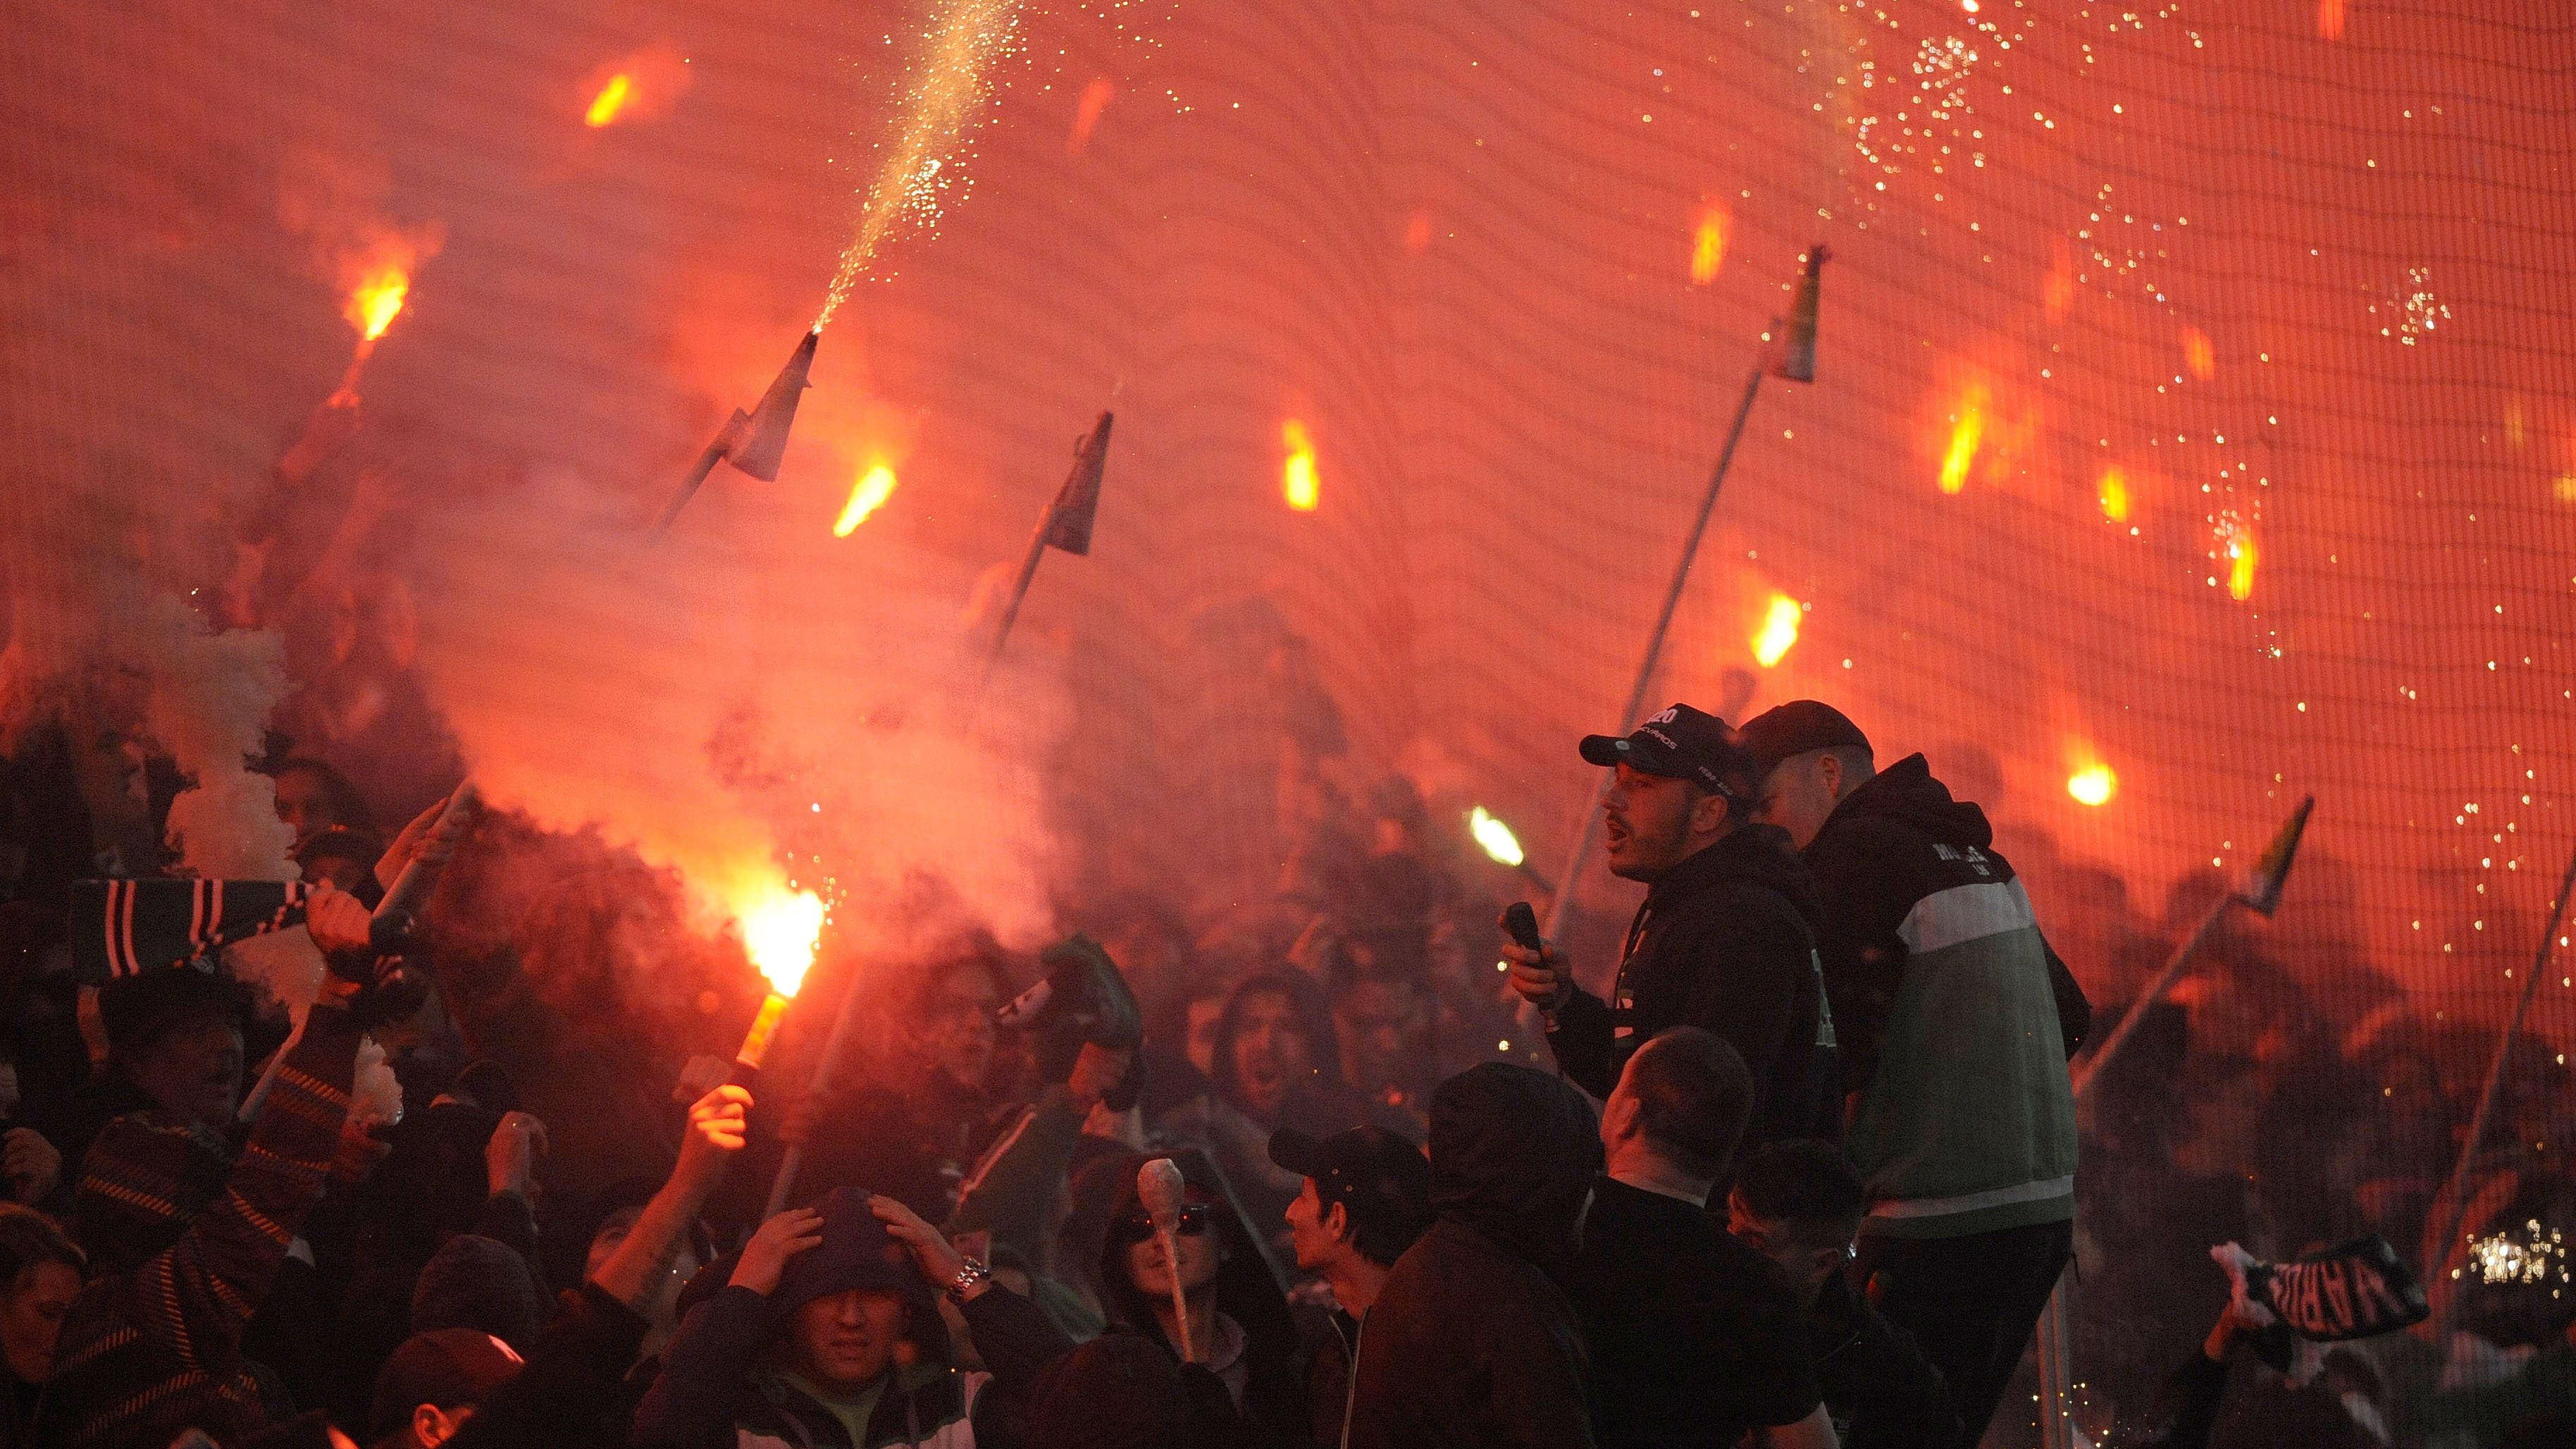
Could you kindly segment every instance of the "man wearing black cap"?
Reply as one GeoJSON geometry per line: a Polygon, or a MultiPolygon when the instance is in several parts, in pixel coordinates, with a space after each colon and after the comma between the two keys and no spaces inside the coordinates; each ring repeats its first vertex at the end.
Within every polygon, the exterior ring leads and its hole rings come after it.
{"type": "Polygon", "coordinates": [[[1748,721],[1742,737],[1762,769],[1764,818],[1786,830],[1807,860],[1825,902],[1824,967],[1851,1101],[1847,1146],[1871,1197],[1855,1264],[1886,1316],[1912,1332],[1947,1378],[1963,1425],[1961,1446],[1978,1442],[2071,1250],[2077,1140],[2067,1061],[2081,1041],[2090,1008],[2041,935],[2026,895],[1977,806],[1953,799],[1919,753],[1877,772],[1866,736],[1835,708],[1801,699],[1748,721]]]}
{"type": "Polygon", "coordinates": [[[1395,1132],[1363,1126],[1319,1140],[1295,1129],[1280,1129],[1269,1141],[1269,1156],[1276,1165],[1305,1179],[1285,1214],[1299,1271],[1322,1274],[1338,1306],[1329,1317],[1331,1331],[1309,1345],[1306,1379],[1313,1442],[1338,1445],[1348,1410],[1351,1367],[1356,1360],[1366,1319],[1395,1261],[1418,1240],[1432,1220],[1427,1159],[1416,1145],[1395,1132]]]}
{"type": "Polygon", "coordinates": [[[1576,988],[1555,948],[1505,947],[1515,989],[1547,1013],[1549,1043],[1564,1074],[1595,1097],[1607,1099],[1630,1055],[1645,1041],[1674,1026],[1698,1026],[1725,1040],[1750,1068],[1756,1089],[1748,1142],[1834,1133],[1838,1126],[1833,1020],[1825,1005],[1817,946],[1823,915],[1812,882],[1783,832],[1751,818],[1759,778],[1752,759],[1723,720],[1678,703],[1623,737],[1589,736],[1580,743],[1583,760],[1617,772],[1603,802],[1605,854],[1611,873],[1649,886],[1630,929],[1610,1001],[1576,988]]]}
{"type": "Polygon", "coordinates": [[[520,1355],[496,1337],[470,1328],[445,1328],[413,1335],[388,1357],[377,1376],[368,1426],[373,1449],[437,1449],[460,1431],[487,1395],[517,1376],[525,1364],[520,1355]]]}

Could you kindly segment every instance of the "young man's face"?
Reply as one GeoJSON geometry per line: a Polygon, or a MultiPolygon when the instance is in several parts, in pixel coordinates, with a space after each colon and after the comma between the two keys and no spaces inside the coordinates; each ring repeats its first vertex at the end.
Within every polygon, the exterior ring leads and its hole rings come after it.
{"type": "Polygon", "coordinates": [[[1336,1221],[1346,1222],[1346,1217],[1337,1218],[1334,1206],[1322,1203],[1313,1178],[1303,1180],[1299,1196],[1286,1207],[1284,1216],[1289,1229],[1297,1267],[1303,1271],[1322,1271],[1338,1261],[1349,1248],[1333,1228],[1336,1221]]]}
{"type": "Polygon", "coordinates": [[[1773,768],[1764,783],[1757,819],[1788,831],[1794,848],[1803,849],[1816,838],[1836,807],[1841,779],[1841,764],[1828,751],[1813,751],[1788,758],[1773,768]]]}
{"type": "Polygon", "coordinates": [[[1374,1094],[1393,1084],[1404,1066],[1407,1030],[1414,1016],[1413,988],[1402,979],[1363,978],[1348,985],[1333,1004],[1344,1080],[1364,1092],[1374,1094]]]}
{"type": "Polygon", "coordinates": [[[1233,1077],[1247,1107],[1264,1119],[1280,1109],[1292,1084],[1312,1071],[1311,1047],[1294,1002],[1282,992],[1256,992],[1242,1001],[1233,1042],[1233,1077]]]}
{"type": "Polygon", "coordinates": [[[948,971],[935,985],[920,1025],[921,1036],[932,1066],[961,1087],[980,1087],[991,1068],[995,1045],[993,1015],[1000,1002],[989,973],[974,965],[963,965],[948,971]]]}
{"type": "Polygon", "coordinates": [[[1627,879],[1651,883],[1707,843],[1694,832],[1712,832],[1724,820],[1724,801],[1681,779],[1644,773],[1623,762],[1615,767],[1615,780],[1603,800],[1605,856],[1611,873],[1627,879]]]}
{"type": "Polygon", "coordinates": [[[172,1026],[130,1061],[133,1079],[164,1109],[187,1116],[207,1127],[220,1128],[230,1123],[237,1109],[242,1082],[244,1048],[241,1032],[229,1022],[210,1016],[172,1026]]]}
{"type": "Polygon", "coordinates": [[[904,1318],[902,1301],[894,1292],[853,1289],[808,1300],[795,1313],[786,1347],[787,1368],[829,1390],[843,1394],[857,1392],[884,1372],[891,1363],[904,1318]]]}

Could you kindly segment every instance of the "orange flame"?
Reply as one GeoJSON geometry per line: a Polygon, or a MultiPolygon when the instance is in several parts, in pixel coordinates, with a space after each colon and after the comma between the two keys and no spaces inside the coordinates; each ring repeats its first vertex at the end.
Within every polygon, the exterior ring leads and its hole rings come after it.
{"type": "Polygon", "coordinates": [[[1116,85],[1104,75],[1090,81],[1079,99],[1067,142],[1067,155],[1080,155],[1085,149],[1102,114],[1116,95],[1116,85]]]}
{"type": "Polygon", "coordinates": [[[402,309],[407,295],[409,279],[405,263],[383,263],[371,268],[352,291],[343,313],[361,333],[362,342],[371,344],[382,336],[402,309]]]}
{"type": "Polygon", "coordinates": [[[2095,763],[2076,770],[2068,779],[2066,787],[2070,796],[2083,805],[2097,808],[2106,804],[2116,795],[2118,788],[2117,774],[2106,764],[2095,763]]]}
{"type": "Polygon", "coordinates": [[[1783,593],[1774,592],[1770,596],[1762,623],[1752,638],[1751,644],[1756,662],[1764,668],[1775,666],[1797,642],[1802,611],[1799,601],[1783,593]]]}
{"type": "Polygon", "coordinates": [[[1697,223],[1689,267],[1690,280],[1697,285],[1707,285],[1717,276],[1724,260],[1728,240],[1729,214],[1724,206],[1712,203],[1704,209],[1697,223]]]}
{"type": "Polygon", "coordinates": [[[2115,465],[2105,470],[2100,480],[2098,493],[2100,507],[2105,518],[2115,523],[2127,521],[2130,514],[2131,498],[2123,470],[2115,465]]]}
{"type": "Polygon", "coordinates": [[[825,912],[821,900],[811,891],[790,891],[780,884],[761,885],[751,899],[737,904],[735,911],[747,955],[779,996],[794,997],[811,965],[825,912]]]}
{"type": "Polygon", "coordinates": [[[1950,441],[1940,470],[1939,485],[1941,492],[1947,495],[1956,495],[1964,489],[1984,432],[1984,410],[1988,395],[1985,386],[1977,385],[1967,391],[1954,422],[1950,441]]]}
{"type": "Polygon", "coordinates": [[[1282,425],[1283,446],[1288,450],[1283,469],[1283,496],[1288,508],[1300,512],[1311,512],[1318,506],[1319,486],[1316,460],[1310,436],[1302,421],[1291,418],[1282,425]]]}
{"type": "Polygon", "coordinates": [[[2232,598],[2239,601],[2248,599],[2253,590],[2258,558],[2257,546],[2250,528],[2239,525],[2231,531],[2225,549],[2225,555],[2230,562],[2227,587],[2232,598]]]}
{"type": "Polygon", "coordinates": [[[2346,0],[2319,0],[2318,29],[2321,38],[2331,41],[2340,39],[2344,31],[2346,0]]]}
{"type": "Polygon", "coordinates": [[[1409,253],[1418,255],[1427,249],[1433,238],[1433,218],[1428,208],[1415,210],[1409,217],[1403,241],[1404,249],[1409,253]]]}
{"type": "Polygon", "coordinates": [[[588,107],[585,118],[587,125],[593,128],[604,127],[614,122],[625,109],[633,94],[634,84],[632,76],[623,71],[610,77],[588,107]]]}
{"type": "Polygon", "coordinates": [[[854,484],[848,500],[833,528],[834,536],[846,538],[889,500],[897,485],[897,477],[890,466],[881,462],[871,465],[854,484]]]}
{"type": "Polygon", "coordinates": [[[2193,327],[2182,330],[2181,338],[2188,374],[2196,380],[2208,382],[2214,375],[2215,361],[2214,348],[2210,338],[2200,328],[2193,327]]]}

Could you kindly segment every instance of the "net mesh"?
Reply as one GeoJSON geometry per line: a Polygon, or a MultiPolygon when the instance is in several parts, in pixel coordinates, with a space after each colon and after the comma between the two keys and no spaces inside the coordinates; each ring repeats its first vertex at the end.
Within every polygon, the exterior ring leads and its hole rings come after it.
{"type": "MultiPolygon", "coordinates": [[[[619,578],[730,568],[702,588],[547,591],[551,691],[688,700],[720,678],[757,712],[773,665],[800,691],[962,611],[987,622],[1078,435],[1104,406],[1119,418],[1091,555],[1046,555],[980,729],[1004,758],[869,753],[884,700],[853,695],[849,756],[740,791],[770,811],[820,769],[913,771],[878,792],[928,817],[969,772],[1025,770],[971,800],[1006,813],[1060,924],[1105,899],[1162,899],[1198,928],[1262,911],[1382,826],[1410,831],[1477,910],[1533,888],[1470,853],[1463,813],[1487,805],[1554,875],[1590,786],[1571,739],[1615,724],[1715,455],[1808,244],[1827,244],[1817,381],[1763,380],[1648,697],[1743,713],[1813,695],[1980,802],[2106,1022],[2306,794],[2319,805],[2278,916],[2233,915],[2094,1102],[2074,1311],[2078,1422],[2115,1439],[2217,1309],[2216,1240],[2278,1255],[2377,1230],[2447,1292],[2444,1180],[2531,966],[2576,822],[2576,338],[2570,338],[2576,31],[2559,5],[1741,3],[1235,6],[1104,2],[985,12],[1015,27],[918,220],[896,228],[831,325],[778,482],[719,469],[658,557],[639,542],[581,562],[619,578]],[[903,481],[845,540],[829,536],[854,481],[883,462],[903,481]],[[1285,496],[1302,446],[1313,507],[1285,496]],[[725,610],[723,630],[646,613],[725,610]]],[[[13,8],[7,15],[5,358],[14,693],[95,643],[101,598],[189,597],[211,623],[274,631],[297,687],[272,720],[403,811],[494,750],[415,656],[525,642],[443,614],[435,589],[493,580],[451,562],[568,474],[608,501],[560,537],[634,536],[732,406],[748,406],[813,315],[895,126],[929,14],[890,4],[265,3],[13,8]],[[407,268],[406,305],[354,372],[350,293],[390,256],[407,268]]],[[[2547,963],[2477,1171],[2463,1239],[2568,1218],[2570,958],[2547,963]]],[[[2494,1432],[2455,1344],[2418,1336],[2367,1348],[2392,1433],[2494,1432]]],[[[1604,973],[1632,893],[1592,867],[1574,921],[1585,969],[1604,973]]],[[[2552,1336],[2481,1297],[2459,1319],[2507,1348],[2552,1336]]],[[[932,694],[975,672],[963,645],[893,680],[932,694]]],[[[1460,907],[1456,960],[1490,963],[1482,920],[1460,907]]],[[[1996,1433],[2035,1433],[2013,1398],[1996,1433]]]]}

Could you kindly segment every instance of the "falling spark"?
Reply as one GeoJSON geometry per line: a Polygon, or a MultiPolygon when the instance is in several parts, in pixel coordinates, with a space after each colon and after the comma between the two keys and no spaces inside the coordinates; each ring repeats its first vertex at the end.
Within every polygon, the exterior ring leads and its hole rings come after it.
{"type": "Polygon", "coordinates": [[[632,95],[634,86],[633,78],[628,73],[621,72],[612,76],[593,99],[585,115],[586,124],[594,129],[604,127],[615,121],[625,108],[632,95]]]}
{"type": "Polygon", "coordinates": [[[2227,585],[2230,596],[2239,602],[2248,599],[2253,590],[2258,558],[2258,552],[2253,534],[2245,525],[2237,524],[2231,529],[2224,552],[2229,562],[2227,585]]]}
{"type": "Polygon", "coordinates": [[[1525,854],[1514,833],[1505,823],[1478,804],[1469,813],[1470,831],[1476,842],[1492,860],[1507,867],[1519,867],[1524,864],[1525,854]]]}
{"type": "Polygon", "coordinates": [[[794,997],[811,965],[824,915],[823,902],[811,891],[790,891],[783,886],[771,884],[756,888],[752,898],[737,908],[737,918],[747,955],[779,996],[794,997]]]}
{"type": "Polygon", "coordinates": [[[2105,470],[2099,483],[2099,503],[2105,518],[2113,522],[2126,522],[2130,514],[2130,494],[2123,470],[2114,466],[2105,470]]]}
{"type": "Polygon", "coordinates": [[[1431,213],[1426,209],[1417,209],[1408,219],[1404,242],[1405,251],[1418,255],[1427,249],[1433,238],[1433,223],[1431,213]]]}
{"type": "Polygon", "coordinates": [[[1304,424],[1295,418],[1283,423],[1282,435],[1287,454],[1283,469],[1283,496],[1288,508],[1300,512],[1311,512],[1317,507],[1319,499],[1318,473],[1312,443],[1304,424]]]}
{"type": "Polygon", "coordinates": [[[1723,262],[1728,240],[1729,214],[1723,206],[1712,204],[1703,211],[1696,227],[1689,269],[1690,280],[1696,285],[1707,285],[1717,276],[1723,262]]]}
{"type": "Polygon", "coordinates": [[[2118,787],[2117,777],[2109,766],[2097,763],[2078,770],[2067,779],[2067,790],[2070,796],[2083,805],[2097,808],[2106,804],[2116,795],[2118,787]]]}
{"type": "Polygon", "coordinates": [[[855,234],[843,252],[814,329],[826,327],[857,281],[873,263],[878,247],[898,221],[914,217],[926,229],[936,228],[942,195],[959,169],[951,163],[976,120],[989,86],[986,76],[991,64],[1015,48],[1020,0],[942,0],[925,31],[926,51],[906,82],[900,122],[886,158],[866,190],[855,234]]]}
{"type": "Polygon", "coordinates": [[[1752,638],[1751,645],[1757,663],[1766,669],[1776,665],[1797,642],[1802,610],[1800,602],[1785,594],[1775,592],[1770,596],[1762,623],[1752,638]]]}
{"type": "Polygon", "coordinates": [[[1089,82],[1079,99],[1067,142],[1067,154],[1076,157],[1086,149],[1099,119],[1116,94],[1115,83],[1105,76],[1095,78],[1089,82]]]}
{"type": "Polygon", "coordinates": [[[2469,1258],[2480,1282],[2487,1284],[2536,1284],[2569,1282],[2568,1253],[2561,1230],[2545,1229],[2538,1219],[2528,1219],[2525,1226],[2526,1240],[2518,1242],[2505,1232],[2469,1239],[2469,1258]]]}
{"type": "Polygon", "coordinates": [[[1983,410],[1987,391],[1982,387],[1970,388],[1957,415],[1939,476],[1939,488],[1946,495],[1956,495],[1963,490],[1980,443],[1984,428],[1983,410]]]}
{"type": "Polygon", "coordinates": [[[2183,329],[2181,339],[2188,373],[2196,380],[2208,382],[2214,375],[2215,363],[2214,348],[2210,338],[2200,329],[2195,327],[2183,329]]]}
{"type": "Polygon", "coordinates": [[[848,500],[833,528],[834,536],[846,538],[889,500],[897,485],[897,477],[891,467],[881,462],[870,466],[855,483],[848,500]]]}
{"type": "Polygon", "coordinates": [[[352,290],[344,311],[346,318],[360,331],[362,344],[372,344],[384,334],[401,310],[407,295],[409,278],[400,266],[386,265],[373,270],[352,290]]]}

